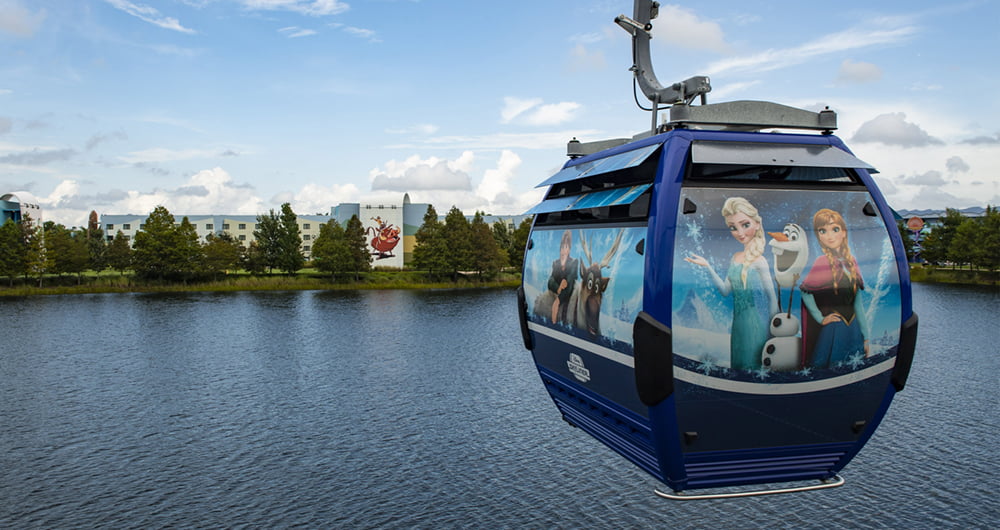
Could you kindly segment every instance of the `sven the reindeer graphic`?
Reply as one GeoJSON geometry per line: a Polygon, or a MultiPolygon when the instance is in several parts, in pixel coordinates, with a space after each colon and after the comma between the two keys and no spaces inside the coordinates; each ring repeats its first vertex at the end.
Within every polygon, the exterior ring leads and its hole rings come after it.
{"type": "Polygon", "coordinates": [[[587,331],[591,337],[595,338],[600,335],[599,317],[604,293],[612,277],[603,277],[602,269],[608,267],[612,258],[617,251],[624,233],[624,229],[620,229],[610,249],[599,263],[594,262],[592,256],[592,247],[580,231],[580,238],[585,260],[580,260],[580,273],[581,281],[577,285],[570,299],[567,314],[567,321],[576,327],[587,331]]]}

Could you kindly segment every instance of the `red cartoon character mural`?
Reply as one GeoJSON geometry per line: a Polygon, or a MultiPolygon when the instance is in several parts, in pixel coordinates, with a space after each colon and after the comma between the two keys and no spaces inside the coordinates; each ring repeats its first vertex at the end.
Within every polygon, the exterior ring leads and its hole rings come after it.
{"type": "Polygon", "coordinates": [[[370,235],[374,236],[371,240],[370,245],[375,250],[371,253],[378,259],[394,257],[393,250],[400,241],[400,229],[392,224],[384,221],[379,217],[370,218],[378,226],[369,226],[366,231],[370,235]]]}

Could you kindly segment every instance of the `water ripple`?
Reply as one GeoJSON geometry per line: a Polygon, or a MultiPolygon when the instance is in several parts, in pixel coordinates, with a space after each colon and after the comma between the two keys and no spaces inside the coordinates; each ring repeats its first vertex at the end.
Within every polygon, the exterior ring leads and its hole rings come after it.
{"type": "Polygon", "coordinates": [[[651,495],[657,482],[559,418],[519,340],[512,293],[503,291],[412,291],[98,295],[1,300],[10,342],[0,361],[0,528],[64,527],[273,527],[428,528],[485,526],[502,528],[909,527],[988,528],[997,526],[996,482],[998,414],[997,293],[917,284],[913,300],[922,320],[917,356],[907,387],[897,398],[878,433],[844,473],[849,484],[836,490],[797,495],[696,503],[671,503],[651,495]]]}

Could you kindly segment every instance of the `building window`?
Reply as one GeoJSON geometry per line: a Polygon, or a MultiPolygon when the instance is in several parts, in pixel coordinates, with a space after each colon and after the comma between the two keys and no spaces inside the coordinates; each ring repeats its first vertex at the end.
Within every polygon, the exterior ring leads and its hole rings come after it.
{"type": "Polygon", "coordinates": [[[304,234],[302,237],[303,241],[309,241],[310,239],[310,235],[308,234],[304,234]]]}
{"type": "Polygon", "coordinates": [[[242,234],[238,236],[238,239],[241,241],[245,241],[246,239],[246,235],[242,235],[242,234]]]}
{"type": "Polygon", "coordinates": [[[304,231],[305,230],[309,230],[311,228],[311,224],[307,223],[306,222],[303,226],[304,231]]]}
{"type": "Polygon", "coordinates": [[[214,225],[210,223],[207,223],[206,226],[206,230],[213,230],[213,227],[214,225]]]}
{"type": "Polygon", "coordinates": [[[123,224],[122,228],[125,230],[130,230],[131,228],[130,224],[123,224]]]}
{"type": "Polygon", "coordinates": [[[143,223],[144,224],[140,224],[139,227],[140,230],[145,230],[145,224],[143,223]]]}
{"type": "Polygon", "coordinates": [[[242,223],[238,224],[238,229],[240,230],[244,230],[246,229],[246,225],[245,223],[242,223]]]}
{"type": "Polygon", "coordinates": [[[108,242],[112,242],[114,238],[114,236],[112,235],[107,235],[106,238],[108,242]]]}
{"type": "Polygon", "coordinates": [[[224,223],[222,226],[223,231],[224,230],[228,230],[230,229],[230,225],[228,223],[224,223]]]}
{"type": "Polygon", "coordinates": [[[311,247],[308,245],[304,246],[303,247],[303,251],[308,252],[310,251],[311,247]]]}
{"type": "Polygon", "coordinates": [[[129,241],[130,240],[130,236],[126,235],[122,236],[124,237],[125,241],[129,241]]]}
{"type": "Polygon", "coordinates": [[[106,227],[107,230],[110,231],[114,230],[114,224],[107,224],[106,227]]]}

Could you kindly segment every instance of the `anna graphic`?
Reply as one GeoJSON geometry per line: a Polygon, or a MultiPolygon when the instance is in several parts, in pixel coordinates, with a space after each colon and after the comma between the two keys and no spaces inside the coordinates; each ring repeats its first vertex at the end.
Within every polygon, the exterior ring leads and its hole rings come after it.
{"type": "Polygon", "coordinates": [[[803,366],[825,368],[834,366],[855,355],[861,354],[867,357],[870,351],[868,342],[869,330],[859,291],[864,289],[864,284],[858,264],[849,247],[846,223],[840,213],[829,209],[821,209],[814,214],[813,229],[824,255],[816,259],[810,271],[801,284],[803,311],[803,366]]]}
{"type": "Polygon", "coordinates": [[[733,255],[725,279],[720,278],[704,257],[693,254],[684,260],[708,270],[717,289],[724,296],[733,295],[733,316],[731,330],[731,368],[739,370],[755,370],[761,368],[761,352],[768,338],[768,324],[770,316],[778,312],[777,298],[768,265],[763,255],[765,243],[762,221],[757,209],[743,197],[731,197],[725,201],[721,212],[731,235],[743,246],[743,250],[733,255]]]}

